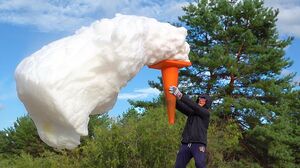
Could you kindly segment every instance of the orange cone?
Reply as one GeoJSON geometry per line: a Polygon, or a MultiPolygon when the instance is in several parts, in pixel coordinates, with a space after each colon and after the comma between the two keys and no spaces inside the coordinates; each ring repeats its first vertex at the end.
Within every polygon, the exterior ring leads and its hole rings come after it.
{"type": "Polygon", "coordinates": [[[148,68],[159,69],[160,69],[162,73],[162,75],[164,91],[166,99],[168,116],[169,120],[169,124],[174,124],[175,122],[175,117],[176,101],[176,97],[173,95],[169,93],[169,87],[172,86],[177,86],[178,84],[178,70],[181,68],[186,67],[191,65],[191,62],[186,61],[172,60],[165,60],[153,65],[148,66],[150,67],[148,68]]]}

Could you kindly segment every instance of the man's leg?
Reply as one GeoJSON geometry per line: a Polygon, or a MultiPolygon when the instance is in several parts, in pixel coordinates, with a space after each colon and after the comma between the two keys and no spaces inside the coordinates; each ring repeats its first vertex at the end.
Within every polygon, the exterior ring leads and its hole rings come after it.
{"type": "Polygon", "coordinates": [[[195,162],[195,164],[196,168],[206,168],[206,147],[200,144],[192,144],[191,149],[191,151],[193,155],[195,162]]]}
{"type": "Polygon", "coordinates": [[[191,159],[192,158],[192,154],[190,150],[190,149],[187,144],[182,144],[179,151],[177,155],[175,166],[175,168],[185,168],[188,163],[191,159]]]}

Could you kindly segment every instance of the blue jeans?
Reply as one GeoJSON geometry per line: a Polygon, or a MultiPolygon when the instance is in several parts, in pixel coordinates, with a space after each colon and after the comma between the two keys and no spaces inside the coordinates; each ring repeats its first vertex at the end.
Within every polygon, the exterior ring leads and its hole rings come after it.
{"type": "Polygon", "coordinates": [[[206,149],[204,145],[202,144],[190,143],[188,144],[182,144],[176,158],[175,168],[185,168],[188,163],[191,159],[193,157],[194,157],[195,163],[196,168],[206,168],[206,155],[205,151],[206,149]]]}

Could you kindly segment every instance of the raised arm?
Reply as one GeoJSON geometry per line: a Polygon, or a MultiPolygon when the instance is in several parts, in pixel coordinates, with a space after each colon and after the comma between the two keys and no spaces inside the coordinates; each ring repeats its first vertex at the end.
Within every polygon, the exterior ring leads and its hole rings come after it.
{"type": "Polygon", "coordinates": [[[183,95],[180,100],[186,105],[190,107],[192,109],[192,113],[195,115],[199,115],[201,117],[206,118],[204,117],[209,117],[210,113],[209,113],[208,109],[205,108],[200,106],[195,102],[190,99],[187,95],[183,95]]]}
{"type": "Polygon", "coordinates": [[[176,100],[176,109],[179,110],[179,111],[187,116],[188,116],[193,113],[193,109],[192,109],[181,101],[180,100],[176,100]]]}
{"type": "Polygon", "coordinates": [[[210,113],[209,113],[208,109],[205,108],[200,106],[189,98],[188,96],[182,94],[176,86],[170,86],[169,88],[169,92],[174,95],[177,99],[176,104],[176,105],[179,104],[179,105],[181,109],[180,111],[183,113],[184,113],[182,109],[182,108],[187,109],[192,109],[187,111],[189,111],[189,113],[188,115],[192,114],[193,115],[198,115],[203,118],[205,118],[209,117],[210,113]],[[178,103],[177,102],[180,102],[184,104],[184,105],[178,103]],[[188,108],[186,107],[187,105],[188,107],[188,108]]]}

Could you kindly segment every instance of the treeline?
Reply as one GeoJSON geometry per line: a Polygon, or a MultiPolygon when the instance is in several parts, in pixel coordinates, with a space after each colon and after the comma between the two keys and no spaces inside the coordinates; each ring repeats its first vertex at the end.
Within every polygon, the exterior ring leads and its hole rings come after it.
{"type": "MultiPolygon", "coordinates": [[[[77,148],[73,150],[56,150],[49,147],[40,140],[33,122],[28,116],[21,117],[15,122],[14,126],[0,132],[0,168],[22,168],[26,167],[31,168],[43,167],[56,168],[58,167],[63,168],[90,167],[105,168],[109,167],[114,168],[126,167],[131,168],[170,168],[174,166],[177,152],[180,146],[181,134],[186,118],[181,113],[177,112],[176,118],[176,122],[173,126],[168,124],[165,106],[162,98],[150,102],[131,102],[133,107],[117,119],[108,118],[108,115],[96,116],[91,117],[89,125],[89,137],[82,137],[82,144],[77,148]],[[138,112],[137,108],[141,109],[145,112],[138,112]]],[[[219,127],[215,119],[210,124],[208,143],[208,167],[260,167],[253,158],[249,157],[245,153],[244,157],[237,160],[226,160],[226,155],[238,151],[241,135],[236,124],[232,121],[223,124],[219,127]]],[[[189,168],[194,167],[193,159],[188,166],[189,168]]]]}
{"type": "MultiPolygon", "coordinates": [[[[28,116],[21,117],[15,122],[14,126],[0,132],[0,168],[22,168],[26,167],[31,168],[75,168],[87,167],[104,168],[108,167],[113,168],[172,168],[175,163],[176,155],[180,145],[181,133],[185,123],[186,117],[179,112],[176,113],[176,123],[170,126],[167,121],[166,108],[164,105],[163,96],[150,102],[131,101],[132,107],[120,117],[116,119],[112,119],[106,114],[99,116],[92,116],[89,123],[89,136],[82,138],[80,146],[73,150],[56,150],[48,146],[39,139],[34,123],[28,116]]],[[[218,115],[219,113],[213,111],[210,125],[208,133],[207,166],[213,168],[235,168],[288,167],[296,167],[299,163],[299,158],[297,137],[291,133],[292,130],[296,134],[299,130],[291,128],[291,125],[274,123],[273,125],[269,125],[261,126],[255,129],[268,130],[268,135],[263,132],[256,132],[255,137],[261,141],[253,142],[245,137],[251,130],[245,131],[241,131],[239,125],[233,118],[224,120],[223,116],[218,115]],[[254,147],[257,152],[266,149],[270,151],[278,149],[278,153],[266,153],[260,156],[252,153],[251,149],[246,147],[244,143],[257,144],[254,147]],[[266,143],[259,144],[259,142],[273,136],[277,136],[266,143]],[[259,161],[267,158],[271,158],[267,165],[264,165],[259,161]],[[275,149],[267,143],[277,143],[275,149]],[[275,128],[276,135],[270,135],[275,128]],[[283,132],[282,129],[284,129],[290,132],[283,132]],[[294,142],[294,145],[288,141],[294,142]]],[[[192,159],[187,167],[190,168],[194,167],[194,162],[192,159]]]]}
{"type": "Polygon", "coordinates": [[[115,167],[113,168],[122,167],[135,168],[150,167],[172,167],[179,146],[180,138],[180,133],[185,119],[179,114],[177,117],[177,123],[172,126],[168,124],[165,108],[159,99],[152,102],[155,106],[151,105],[145,105],[143,113],[139,113],[134,106],[120,117],[114,120],[108,117],[108,115],[98,116],[92,116],[89,125],[89,136],[82,139],[82,144],[76,149],[71,151],[65,150],[57,151],[49,147],[40,140],[32,120],[27,116],[19,118],[13,127],[0,132],[0,167],[6,168],[9,167],[51,167],[55,168],[60,167],[68,167],[72,168],[79,167],[115,167]]]}
{"type": "Polygon", "coordinates": [[[180,140],[180,131],[185,118],[178,114],[177,124],[173,126],[168,125],[167,118],[164,107],[156,100],[154,108],[150,106],[145,108],[145,112],[140,113],[133,107],[117,119],[111,119],[107,115],[91,117],[89,125],[89,136],[82,139],[82,144],[74,150],[62,150],[58,151],[49,147],[40,140],[32,120],[27,116],[19,118],[13,127],[0,132],[0,151],[1,155],[0,167],[6,168],[9,167],[51,167],[55,168],[60,167],[68,167],[72,168],[79,167],[115,167],[113,168],[122,167],[135,168],[150,167],[172,167],[176,154],[180,140]]]}

